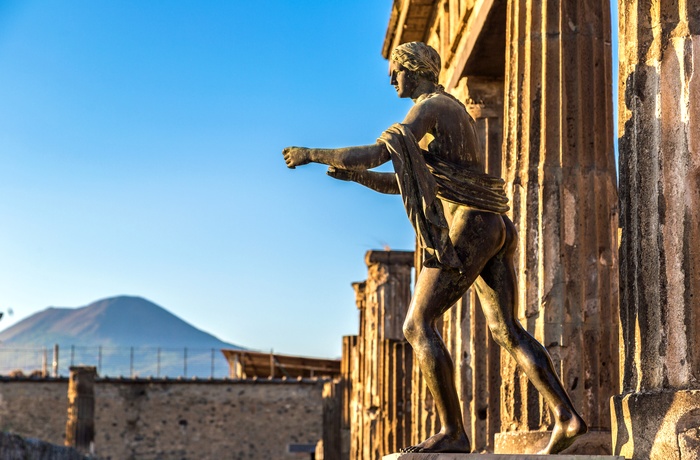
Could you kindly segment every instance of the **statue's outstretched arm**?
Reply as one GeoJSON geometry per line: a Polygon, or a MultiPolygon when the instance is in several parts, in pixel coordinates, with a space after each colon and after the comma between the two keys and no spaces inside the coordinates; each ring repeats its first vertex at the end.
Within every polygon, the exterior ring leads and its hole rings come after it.
{"type": "Polygon", "coordinates": [[[365,186],[375,191],[386,194],[399,194],[400,192],[395,173],[385,173],[373,171],[357,171],[341,169],[332,166],[328,168],[327,174],[332,177],[340,180],[349,181],[353,181],[365,186]]]}
{"type": "Polygon", "coordinates": [[[283,155],[286,163],[289,168],[293,168],[310,163],[318,163],[346,170],[367,170],[378,166],[390,160],[390,154],[383,143],[369,145],[332,149],[323,149],[299,147],[288,147],[283,150],[283,155]]]}

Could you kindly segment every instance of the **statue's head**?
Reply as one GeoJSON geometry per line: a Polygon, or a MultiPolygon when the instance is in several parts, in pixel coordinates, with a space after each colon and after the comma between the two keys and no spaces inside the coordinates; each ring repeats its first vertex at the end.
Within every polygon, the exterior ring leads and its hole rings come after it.
{"type": "Polygon", "coordinates": [[[418,86],[421,78],[437,85],[441,64],[441,60],[439,55],[435,49],[421,42],[409,42],[400,45],[392,51],[390,58],[390,65],[391,83],[397,90],[399,97],[410,97],[412,93],[418,86]]]}

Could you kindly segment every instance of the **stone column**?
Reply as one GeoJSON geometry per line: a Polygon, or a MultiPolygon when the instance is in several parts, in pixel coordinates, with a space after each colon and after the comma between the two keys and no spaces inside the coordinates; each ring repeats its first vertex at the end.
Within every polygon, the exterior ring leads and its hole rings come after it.
{"type": "Polygon", "coordinates": [[[342,410],[342,405],[343,383],[342,379],[338,379],[331,381],[325,382],[323,388],[322,440],[318,444],[315,460],[342,460],[343,415],[342,410]]]}
{"type": "MultiPolygon", "coordinates": [[[[478,298],[472,287],[457,305],[445,314],[444,323],[445,330],[444,335],[455,361],[455,368],[460,371],[457,377],[458,388],[462,389],[460,397],[463,405],[463,416],[474,451],[494,451],[494,435],[500,431],[500,423],[501,349],[492,341],[478,298]],[[452,329],[453,325],[461,325],[461,334],[448,333],[447,328],[452,329]],[[460,350],[458,341],[460,334],[466,346],[466,350],[460,350]]],[[[489,78],[472,76],[460,80],[466,90],[464,98],[466,108],[476,123],[483,157],[481,159],[487,173],[499,177],[503,176],[503,112],[504,82],[502,78],[489,78]]]]}
{"type": "Polygon", "coordinates": [[[366,281],[353,284],[356,295],[356,301],[360,314],[360,331],[355,348],[349,355],[356,355],[357,365],[351,376],[350,413],[350,460],[368,460],[377,459],[406,445],[408,440],[407,411],[403,409],[408,393],[405,389],[410,383],[412,355],[404,339],[402,328],[411,298],[411,270],[413,263],[413,252],[399,251],[368,251],[365,258],[368,268],[368,277],[366,281]]]}
{"type": "MultiPolygon", "coordinates": [[[[402,328],[411,298],[411,269],[413,265],[414,252],[406,251],[367,251],[365,259],[368,269],[368,277],[364,284],[364,301],[360,334],[366,342],[368,347],[375,347],[379,339],[385,339],[404,340],[402,328]]],[[[377,354],[372,350],[372,356],[377,354]]]]}
{"type": "MultiPolygon", "coordinates": [[[[519,280],[519,320],[548,350],[567,391],[593,432],[610,430],[610,414],[606,401],[618,388],[618,355],[617,194],[612,132],[610,8],[608,0],[508,0],[504,138],[505,176],[511,201],[511,216],[518,230],[518,251],[516,261],[519,280]]],[[[502,380],[501,434],[497,435],[496,452],[528,452],[545,444],[553,421],[543,399],[518,369],[508,353],[503,353],[502,380]]],[[[609,433],[602,439],[609,449],[609,433]]]]}
{"type": "Polygon", "coordinates": [[[621,299],[620,304],[622,394],[612,398],[614,452],[627,458],[676,460],[700,458],[700,309],[700,153],[700,2],[693,0],[680,1],[658,0],[621,0],[619,4],[620,18],[619,140],[622,241],[620,252],[621,299]]]}
{"type": "Polygon", "coordinates": [[[95,435],[94,420],[95,407],[94,386],[97,368],[88,366],[70,367],[68,395],[68,414],[66,426],[66,436],[65,445],[74,447],[84,453],[92,453],[95,435]]]}
{"type": "Polygon", "coordinates": [[[503,177],[503,121],[504,99],[504,80],[500,77],[467,76],[460,79],[456,87],[451,89],[450,93],[465,103],[466,110],[475,121],[481,149],[480,153],[480,161],[485,167],[486,172],[497,177],[503,177]]]}
{"type": "MultiPolygon", "coordinates": [[[[466,430],[473,449],[480,452],[494,450],[494,436],[500,429],[500,349],[491,339],[479,301],[472,288],[443,317],[439,328],[454,363],[456,384],[466,430]]],[[[449,92],[465,103],[465,107],[475,121],[481,147],[481,161],[487,172],[500,177],[502,173],[502,161],[503,79],[470,76],[459,80],[459,84],[449,92]]],[[[440,424],[433,405],[433,401],[416,363],[414,370],[412,405],[413,417],[413,444],[420,442],[440,430],[440,424]]]]}

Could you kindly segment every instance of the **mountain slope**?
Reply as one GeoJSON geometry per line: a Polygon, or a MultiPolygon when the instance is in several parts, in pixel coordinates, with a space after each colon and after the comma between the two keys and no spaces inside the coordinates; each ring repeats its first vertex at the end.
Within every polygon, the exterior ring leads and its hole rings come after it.
{"type": "Polygon", "coordinates": [[[0,332],[0,343],[6,346],[26,345],[31,346],[51,346],[55,343],[63,345],[137,347],[148,346],[167,347],[218,348],[242,348],[239,346],[224,342],[212,335],[198,329],[159,306],[141,297],[120,296],[97,301],[81,308],[61,308],[51,307],[39,312],[0,332]]]}

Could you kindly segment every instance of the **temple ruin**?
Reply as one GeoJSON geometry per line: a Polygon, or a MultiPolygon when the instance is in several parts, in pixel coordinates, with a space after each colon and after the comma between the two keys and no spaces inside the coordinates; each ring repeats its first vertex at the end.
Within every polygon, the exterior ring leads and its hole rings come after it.
{"type": "MultiPolygon", "coordinates": [[[[700,325],[700,314],[693,309],[693,296],[699,289],[697,242],[700,226],[693,217],[699,206],[700,84],[694,68],[700,65],[700,2],[620,0],[620,56],[619,79],[620,198],[618,192],[613,128],[611,15],[609,1],[475,0],[394,0],[382,52],[385,58],[400,43],[423,40],[442,55],[441,85],[464,103],[478,127],[488,172],[505,178],[511,206],[509,215],[518,228],[519,321],[547,348],[571,397],[592,429],[566,453],[619,455],[636,459],[673,459],[700,458],[700,361],[692,341],[700,325]]],[[[344,338],[342,377],[325,394],[339,406],[339,430],[324,433],[324,459],[379,459],[440,429],[431,399],[397,325],[409,302],[411,264],[419,271],[421,263],[400,252],[367,253],[368,281],[354,284],[360,316],[359,335],[344,338]]],[[[546,444],[552,420],[541,398],[508,355],[492,342],[475,294],[469,291],[443,318],[440,329],[453,358],[464,420],[475,451],[530,454],[546,444]]]]}
{"type": "MultiPolygon", "coordinates": [[[[565,452],[575,454],[613,454],[636,460],[679,460],[700,458],[700,315],[694,295],[700,292],[700,183],[700,71],[700,0],[619,0],[619,69],[613,69],[610,2],[600,0],[394,0],[382,52],[385,59],[399,43],[424,40],[444,58],[440,84],[463,103],[476,122],[487,172],[505,178],[511,208],[509,215],[518,228],[519,320],[548,350],[566,388],[591,429],[565,452]],[[613,73],[619,72],[618,129],[613,133],[613,73]],[[615,135],[619,140],[619,186],[614,148],[615,135]]],[[[70,378],[48,377],[48,354],[42,378],[0,377],[4,429],[77,448],[60,452],[109,454],[115,458],[198,458],[206,454],[228,459],[236,448],[241,457],[273,458],[296,455],[328,460],[378,460],[439,430],[440,420],[401,328],[411,298],[412,274],[421,267],[420,251],[369,251],[365,256],[367,279],[352,284],[358,313],[358,334],[342,338],[342,362],[230,350],[231,379],[99,378],[94,367],[74,368],[70,378]]],[[[442,319],[438,327],[453,358],[462,414],[475,452],[518,454],[535,452],[546,442],[552,419],[542,399],[508,355],[493,343],[476,294],[470,290],[442,319]]],[[[25,440],[11,438],[12,449],[23,452],[25,440]]]]}

